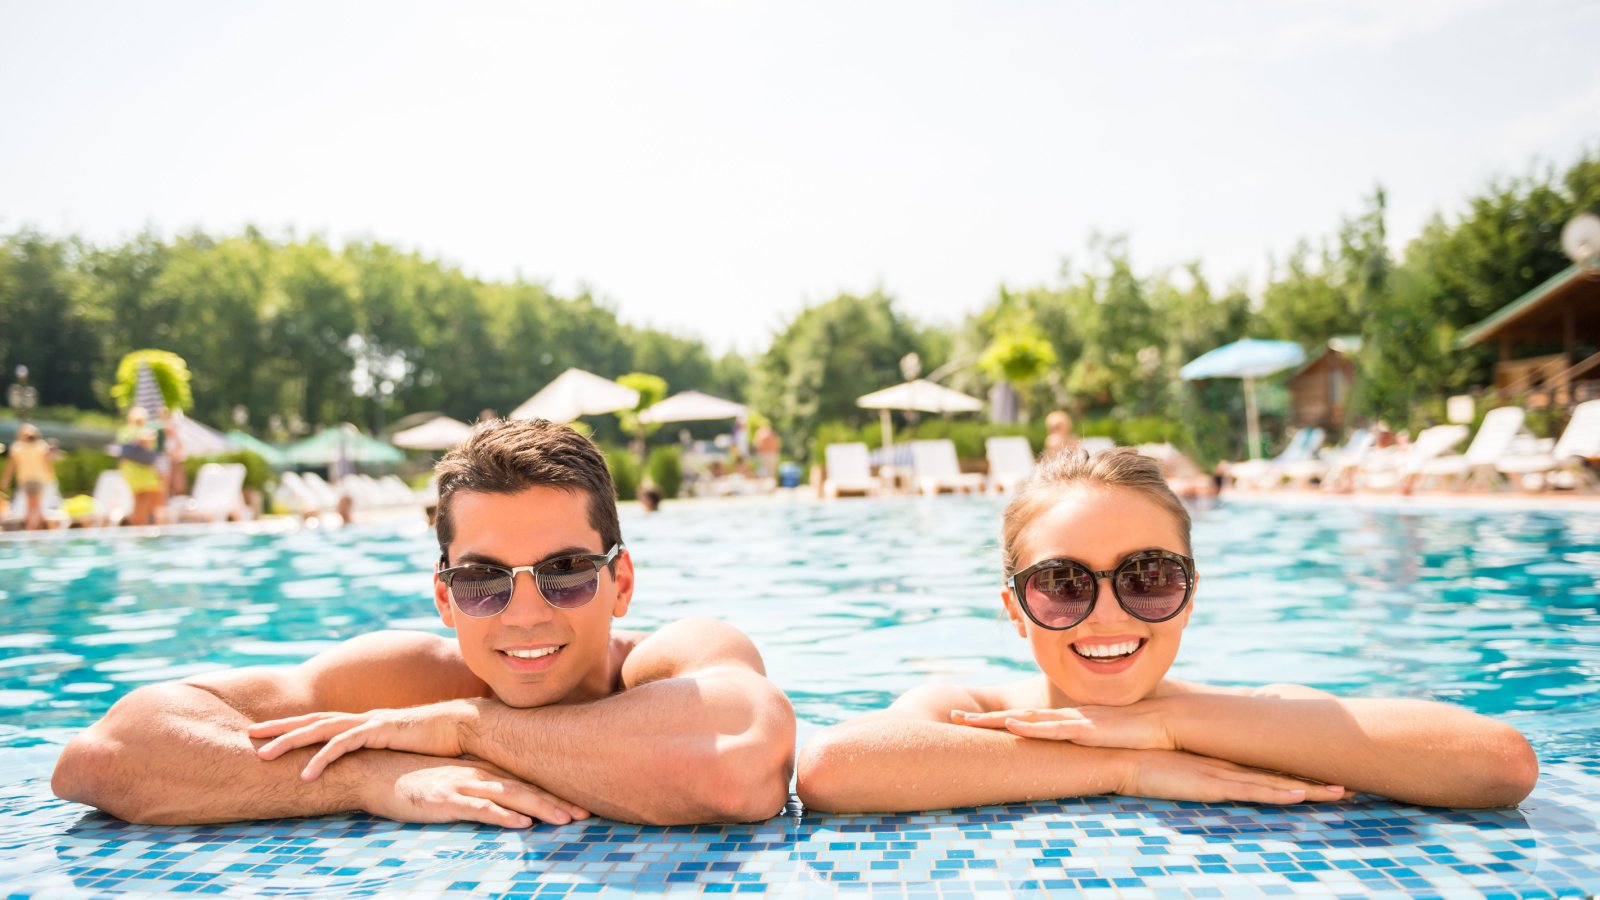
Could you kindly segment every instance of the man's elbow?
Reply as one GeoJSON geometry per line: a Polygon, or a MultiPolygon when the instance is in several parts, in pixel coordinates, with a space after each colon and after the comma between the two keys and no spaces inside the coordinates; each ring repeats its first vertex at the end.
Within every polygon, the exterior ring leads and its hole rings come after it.
{"type": "Polygon", "coordinates": [[[118,777],[118,764],[121,752],[116,741],[97,735],[90,731],[78,735],[69,742],[58,759],[51,778],[51,790],[58,798],[91,806],[125,821],[141,824],[151,823],[146,807],[138,796],[134,780],[118,777]]]}

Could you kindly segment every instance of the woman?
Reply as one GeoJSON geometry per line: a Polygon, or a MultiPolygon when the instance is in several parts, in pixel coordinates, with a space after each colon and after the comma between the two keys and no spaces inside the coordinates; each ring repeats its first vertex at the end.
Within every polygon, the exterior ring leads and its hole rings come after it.
{"type": "Polygon", "coordinates": [[[42,504],[45,487],[56,480],[50,453],[50,445],[44,440],[36,426],[26,422],[19,427],[17,439],[12,446],[4,472],[0,476],[0,490],[12,483],[13,477],[20,493],[24,496],[26,503],[24,526],[25,530],[38,530],[46,527],[42,504]]]}
{"type": "Polygon", "coordinates": [[[1508,805],[1524,799],[1537,779],[1537,759],[1520,732],[1452,705],[1405,699],[1341,699],[1312,688],[1279,684],[1244,690],[1181,682],[1167,677],[1195,603],[1198,580],[1191,554],[1189,514],[1168,486],[1156,461],[1125,449],[1095,455],[1068,452],[1045,460],[1006,508],[1002,533],[1005,612],[1018,635],[1027,641],[1042,675],[989,688],[928,685],[909,691],[887,709],[823,730],[801,750],[798,790],[807,807],[837,812],[902,811],[1008,803],[1105,793],[1189,801],[1284,803],[1335,800],[1357,790],[1416,804],[1465,807],[1508,805]]]}
{"type": "Polygon", "coordinates": [[[157,511],[164,501],[163,478],[155,464],[159,456],[156,431],[148,426],[148,413],[143,407],[135,406],[128,410],[126,424],[117,434],[117,440],[121,447],[121,458],[118,467],[134,497],[134,506],[127,522],[131,525],[145,525],[156,524],[157,511]]]}

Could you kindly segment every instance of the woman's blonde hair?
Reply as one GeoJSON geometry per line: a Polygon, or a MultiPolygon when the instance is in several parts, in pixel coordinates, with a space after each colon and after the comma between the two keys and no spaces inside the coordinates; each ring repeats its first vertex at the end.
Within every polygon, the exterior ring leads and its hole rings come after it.
{"type": "Polygon", "coordinates": [[[1030,478],[1019,488],[1004,510],[1002,530],[1002,549],[1004,573],[1008,577],[1022,567],[1017,557],[1022,532],[1067,489],[1082,485],[1125,487],[1141,493],[1173,516],[1183,542],[1183,553],[1190,554],[1191,519],[1187,509],[1166,482],[1159,462],[1130,448],[1118,448],[1093,455],[1081,450],[1071,450],[1054,454],[1041,461],[1030,478]]]}

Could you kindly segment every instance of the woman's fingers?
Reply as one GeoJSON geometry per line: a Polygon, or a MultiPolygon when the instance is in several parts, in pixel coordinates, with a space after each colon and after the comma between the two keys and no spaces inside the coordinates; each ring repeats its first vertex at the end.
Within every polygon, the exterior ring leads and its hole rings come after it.
{"type": "Polygon", "coordinates": [[[1085,718],[1079,717],[1040,721],[1033,721],[1015,718],[1006,719],[1003,726],[1012,733],[1024,737],[1059,740],[1075,740],[1083,737],[1093,731],[1093,723],[1085,718]]]}
{"type": "Polygon", "coordinates": [[[1343,786],[1325,785],[1275,773],[1235,766],[1229,764],[1231,768],[1217,772],[1214,777],[1223,782],[1240,785],[1250,791],[1267,791],[1279,796],[1294,797],[1288,800],[1265,800],[1257,802],[1319,802],[1339,799],[1344,796],[1343,786]]]}
{"type": "Polygon", "coordinates": [[[1010,720],[1026,722],[1039,722],[1082,718],[1081,714],[1072,709],[1011,709],[989,712],[968,712],[954,709],[950,715],[953,723],[997,729],[1006,729],[1010,720]]]}

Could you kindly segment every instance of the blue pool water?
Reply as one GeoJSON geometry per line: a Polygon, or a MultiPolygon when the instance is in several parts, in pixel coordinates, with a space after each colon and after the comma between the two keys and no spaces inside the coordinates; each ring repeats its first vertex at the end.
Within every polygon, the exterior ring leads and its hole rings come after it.
{"type": "MultiPolygon", "coordinates": [[[[1437,511],[1425,513],[1230,503],[1198,510],[1194,544],[1203,582],[1174,675],[1230,685],[1292,680],[1344,693],[1445,699],[1512,722],[1531,737],[1547,774],[1523,812],[1435,813],[1371,801],[1295,811],[1171,804],[1116,798],[914,817],[781,819],[741,830],[657,829],[591,825],[507,835],[467,826],[431,829],[428,844],[397,852],[415,828],[353,817],[215,829],[138,829],[51,799],[42,780],[60,745],[132,687],[224,666],[293,663],[344,638],[382,627],[442,630],[432,613],[427,574],[438,550],[421,524],[257,533],[230,531],[151,537],[70,537],[0,543],[0,846],[15,883],[45,892],[117,890],[178,872],[190,890],[379,890],[382,884],[420,890],[584,891],[600,886],[849,890],[850,884],[954,896],[991,877],[995,891],[1047,890],[1053,873],[1085,891],[1153,892],[1317,885],[1369,890],[1600,888],[1600,595],[1600,517],[1590,513],[1437,511]],[[268,850],[299,838],[308,846],[360,847],[362,864],[255,872],[268,850]],[[1343,860],[1405,860],[1417,884],[1344,875],[1343,860]],[[1164,847],[1161,866],[1125,865],[1152,856],[1123,849],[1164,847]],[[993,865],[937,867],[939,861],[988,859],[993,865]],[[228,853],[207,863],[194,847],[228,853]]],[[[1031,671],[1025,645],[998,617],[997,499],[941,498],[825,503],[671,504],[653,517],[624,509],[623,530],[639,567],[639,592],[624,625],[646,629],[690,614],[724,618],[753,636],[800,716],[800,739],[933,678],[981,685],[1031,671]]]]}

